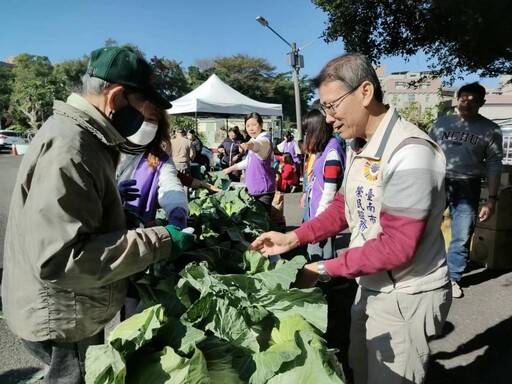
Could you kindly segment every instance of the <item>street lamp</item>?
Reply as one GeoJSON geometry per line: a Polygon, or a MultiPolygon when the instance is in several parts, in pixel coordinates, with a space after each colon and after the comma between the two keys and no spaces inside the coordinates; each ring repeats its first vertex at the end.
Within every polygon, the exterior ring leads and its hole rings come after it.
{"type": "Polygon", "coordinates": [[[293,67],[294,71],[294,81],[295,103],[296,112],[297,130],[298,139],[302,139],[301,112],[300,87],[299,86],[299,74],[300,68],[303,68],[304,66],[303,56],[298,54],[300,49],[297,48],[295,43],[290,43],[280,35],[273,29],[270,26],[267,20],[261,16],[258,16],[256,19],[261,25],[268,28],[290,47],[292,51],[288,55],[288,64],[293,67]]]}

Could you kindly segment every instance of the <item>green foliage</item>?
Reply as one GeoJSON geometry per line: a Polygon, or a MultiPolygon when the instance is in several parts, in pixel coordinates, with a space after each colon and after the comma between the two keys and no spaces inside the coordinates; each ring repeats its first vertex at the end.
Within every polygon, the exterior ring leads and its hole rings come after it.
{"type": "Polygon", "coordinates": [[[261,101],[268,101],[271,94],[272,83],[273,83],[272,75],[275,68],[266,59],[250,57],[246,55],[239,54],[231,57],[223,57],[214,59],[212,69],[215,74],[224,81],[239,92],[251,98],[261,101]]]}
{"type": "MultiPolygon", "coordinates": [[[[155,71],[154,81],[157,89],[171,101],[180,97],[194,89],[208,79],[211,74],[215,73],[224,81],[238,91],[258,101],[283,104],[284,121],[296,122],[295,99],[292,72],[274,73],[275,69],[266,59],[251,57],[247,55],[239,54],[233,56],[198,60],[198,66],[190,66],[185,73],[179,63],[175,60],[154,56],[149,60],[155,71]]],[[[65,100],[80,82],[88,62],[88,56],[63,62],[53,66],[45,56],[22,54],[15,58],[15,69],[0,67],[0,119],[8,117],[15,123],[37,129],[51,113],[53,100],[58,99],[65,100]]],[[[181,127],[188,129],[196,129],[195,118],[174,115],[170,120],[172,128],[181,127]]],[[[302,109],[306,110],[313,93],[306,77],[301,77],[300,83],[302,109]]],[[[146,56],[136,45],[128,43],[121,46],[133,51],[141,57],[146,56]]],[[[104,46],[119,46],[117,40],[107,39],[104,46]]]]}
{"type": "Polygon", "coordinates": [[[158,90],[170,101],[174,100],[182,96],[191,91],[191,88],[188,83],[184,73],[181,68],[178,62],[171,60],[154,56],[150,61],[155,72],[155,77],[154,81],[158,90]]]}
{"type": "Polygon", "coordinates": [[[421,112],[421,106],[416,102],[411,102],[404,108],[398,109],[398,111],[403,118],[408,121],[414,124],[424,131],[428,132],[433,124],[437,117],[438,107],[426,107],[425,111],[421,112]]]}
{"type": "MultiPolygon", "coordinates": [[[[296,126],[295,96],[294,85],[292,76],[292,72],[278,73],[274,78],[272,92],[273,96],[271,102],[282,104],[283,110],[283,115],[285,120],[294,122],[295,128],[296,126]]],[[[313,96],[313,91],[307,78],[304,76],[299,79],[299,83],[301,102],[301,111],[305,111],[308,109],[308,105],[313,96]]]]}
{"type": "Polygon", "coordinates": [[[187,130],[187,131],[191,129],[197,130],[196,127],[196,120],[194,117],[184,116],[174,115],[170,115],[169,117],[171,130],[173,131],[177,129],[178,128],[183,128],[187,130]]]}
{"type": "Polygon", "coordinates": [[[507,0],[497,0],[490,2],[475,0],[452,0],[448,1],[430,0],[376,0],[372,1],[350,0],[312,0],[312,2],[328,14],[328,24],[323,36],[328,43],[342,38],[347,52],[359,52],[368,56],[375,62],[386,56],[400,56],[407,58],[421,51],[435,61],[431,68],[439,76],[448,77],[453,81],[463,73],[478,73],[484,77],[493,77],[512,72],[512,25],[505,16],[509,14],[511,3],[507,0]]]}
{"type": "Polygon", "coordinates": [[[22,132],[24,132],[28,130],[28,127],[16,124],[13,124],[8,127],[9,131],[10,130],[22,132]]]}
{"type": "Polygon", "coordinates": [[[150,382],[173,383],[299,383],[343,383],[343,373],[334,355],[334,350],[328,349],[322,336],[327,324],[327,307],[321,291],[317,288],[302,290],[289,287],[306,261],[302,256],[289,261],[282,260],[274,264],[256,252],[246,252],[244,256],[244,272],[234,275],[220,275],[208,269],[205,264],[190,264],[181,272],[178,284],[166,284],[167,296],[176,298],[182,303],[178,310],[157,304],[121,323],[112,333],[107,345],[89,347],[87,352],[86,365],[86,381],[92,383],[143,383],[150,382]]]}
{"type": "Polygon", "coordinates": [[[242,271],[243,254],[253,240],[260,234],[271,229],[276,229],[262,206],[244,189],[230,187],[231,182],[229,178],[221,172],[216,172],[213,179],[208,180],[214,185],[225,190],[211,195],[206,190],[201,190],[198,197],[189,202],[189,214],[188,225],[194,228],[197,239],[194,248],[184,253],[181,257],[171,263],[167,260],[158,261],[154,266],[155,278],[166,276],[167,271],[180,270],[187,263],[191,261],[206,261],[216,271],[220,273],[237,273],[242,271]]]}
{"type": "Polygon", "coordinates": [[[0,127],[3,127],[7,119],[7,114],[9,107],[10,100],[10,95],[12,91],[14,75],[11,67],[5,66],[0,65],[0,127]]]}
{"type": "Polygon", "coordinates": [[[138,289],[146,310],[128,319],[113,330],[107,345],[89,347],[87,352],[86,365],[86,382],[91,383],[250,383],[254,384],[275,383],[343,383],[343,372],[335,357],[335,350],[328,349],[322,335],[327,330],[327,306],[320,288],[298,289],[293,287],[298,272],[306,263],[304,256],[297,256],[290,261],[280,260],[272,262],[257,252],[247,251],[248,243],[262,232],[269,230],[269,219],[264,210],[244,189],[233,189],[227,176],[218,171],[209,181],[225,191],[210,195],[205,192],[189,203],[190,217],[189,224],[194,227],[198,236],[196,246],[173,262],[161,260],[135,283],[138,289]]]}
{"type": "Polygon", "coordinates": [[[195,89],[208,79],[211,74],[213,73],[211,69],[209,68],[202,70],[199,67],[195,66],[189,66],[186,75],[187,80],[192,89],[195,89]]]}
{"type": "Polygon", "coordinates": [[[62,95],[56,95],[55,99],[66,100],[67,96],[76,88],[81,84],[81,80],[86,71],[88,62],[89,60],[89,56],[85,55],[80,59],[74,59],[65,61],[54,66],[54,75],[64,91],[62,95]]]}
{"type": "Polygon", "coordinates": [[[33,130],[38,129],[44,120],[51,115],[54,96],[63,92],[63,87],[57,80],[53,73],[53,67],[47,57],[28,54],[20,54],[14,58],[14,62],[15,66],[13,70],[14,80],[10,101],[11,109],[10,113],[14,122],[23,125],[29,125],[33,130]]]}

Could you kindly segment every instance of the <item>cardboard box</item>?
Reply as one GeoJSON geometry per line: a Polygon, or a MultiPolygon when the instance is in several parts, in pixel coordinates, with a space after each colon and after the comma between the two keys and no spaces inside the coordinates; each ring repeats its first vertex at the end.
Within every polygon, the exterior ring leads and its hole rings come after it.
{"type": "Polygon", "coordinates": [[[477,227],[475,230],[471,245],[470,259],[490,269],[512,269],[512,230],[495,230],[487,228],[477,227]]]}
{"type": "MultiPolygon", "coordinates": [[[[512,187],[508,187],[501,190],[498,195],[499,199],[496,204],[496,208],[492,217],[488,220],[484,222],[477,221],[477,227],[495,230],[512,230],[512,187]]],[[[484,203],[487,201],[488,193],[487,187],[481,190],[480,200],[484,203]]]]}

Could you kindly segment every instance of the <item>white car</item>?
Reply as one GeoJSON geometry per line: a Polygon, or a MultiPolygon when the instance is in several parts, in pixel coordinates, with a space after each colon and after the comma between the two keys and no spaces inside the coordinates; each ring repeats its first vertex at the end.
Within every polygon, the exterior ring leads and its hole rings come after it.
{"type": "Polygon", "coordinates": [[[25,143],[25,139],[22,136],[22,132],[10,130],[0,130],[0,150],[6,148],[11,149],[13,144],[20,144],[25,143]]]}

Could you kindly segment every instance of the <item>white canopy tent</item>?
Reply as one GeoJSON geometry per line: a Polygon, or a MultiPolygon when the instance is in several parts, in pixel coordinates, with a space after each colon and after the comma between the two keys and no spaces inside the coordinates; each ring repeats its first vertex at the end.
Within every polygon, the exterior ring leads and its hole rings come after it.
{"type": "Polygon", "coordinates": [[[208,80],[191,92],[184,96],[172,102],[172,108],[167,110],[167,113],[173,115],[183,114],[191,116],[212,115],[224,116],[235,115],[244,115],[252,112],[256,112],[263,116],[282,116],[282,104],[277,104],[265,103],[254,100],[242,94],[223,82],[219,77],[213,74],[208,80]]]}

